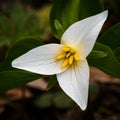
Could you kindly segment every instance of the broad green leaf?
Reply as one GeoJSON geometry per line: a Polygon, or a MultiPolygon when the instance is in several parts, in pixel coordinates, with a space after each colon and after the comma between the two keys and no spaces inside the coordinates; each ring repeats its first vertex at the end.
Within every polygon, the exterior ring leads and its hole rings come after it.
{"type": "Polygon", "coordinates": [[[20,70],[12,70],[10,71],[6,71],[0,72],[0,93],[1,93],[7,90],[18,87],[22,86],[29,82],[37,79],[43,76],[36,74],[35,74],[28,72],[20,70]]]}
{"type": "Polygon", "coordinates": [[[85,18],[96,14],[102,11],[103,9],[103,8],[102,4],[100,0],[56,0],[51,11],[50,18],[51,29],[52,29],[54,35],[58,37],[57,38],[59,37],[59,40],[61,36],[61,32],[60,34],[58,33],[56,28],[55,25],[55,20],[59,21],[59,22],[65,31],[71,24],[73,24],[75,22],[85,18]]]}
{"type": "Polygon", "coordinates": [[[57,82],[57,80],[56,75],[52,75],[54,76],[51,76],[48,82],[47,88],[46,89],[48,90],[52,88],[57,82]]]}
{"type": "Polygon", "coordinates": [[[33,48],[37,47],[44,44],[43,43],[43,42],[39,40],[35,39],[37,38],[30,37],[27,37],[23,38],[19,40],[16,40],[18,41],[14,43],[9,49],[7,53],[5,61],[2,63],[0,63],[0,71],[3,70],[1,71],[11,69],[11,64],[12,60],[13,60],[21,55],[25,53],[33,48]]]}
{"type": "Polygon", "coordinates": [[[120,78],[120,64],[116,59],[111,49],[107,46],[96,42],[95,47],[94,45],[94,50],[101,51],[102,51],[108,54],[107,55],[106,57],[102,57],[98,59],[88,59],[89,65],[96,67],[109,74],[117,77],[120,78]]]}
{"type": "Polygon", "coordinates": [[[6,90],[16,87],[23,85],[24,85],[29,82],[36,79],[41,77],[43,75],[40,75],[33,73],[28,72],[20,70],[13,70],[15,69],[11,67],[11,64],[12,60],[21,55],[25,53],[31,49],[35,47],[39,46],[43,44],[42,42],[37,40],[37,39],[31,37],[27,37],[19,40],[14,44],[9,49],[7,53],[5,61],[2,63],[0,63],[0,72],[1,70],[0,75],[0,92],[4,92],[2,91],[6,90]]]}
{"type": "Polygon", "coordinates": [[[108,56],[106,55],[108,54],[102,51],[92,50],[92,51],[87,58],[90,59],[95,59],[104,57],[108,56]]]}
{"type": "Polygon", "coordinates": [[[10,61],[16,58],[17,57],[18,57],[23,54],[32,49],[41,45],[43,45],[43,42],[33,37],[26,37],[24,38],[23,38],[19,40],[14,44],[12,45],[8,51],[6,58],[6,60],[9,60],[10,61]]]}
{"type": "Polygon", "coordinates": [[[5,62],[0,63],[0,71],[3,71],[11,69],[11,62],[3,61],[5,62]]]}
{"type": "Polygon", "coordinates": [[[120,23],[117,24],[110,28],[105,32],[104,33],[99,39],[99,42],[108,46],[112,49],[118,61],[120,62],[120,23]]]}
{"type": "Polygon", "coordinates": [[[117,47],[114,49],[113,50],[115,56],[119,63],[120,63],[120,46],[118,47],[117,47]]]}

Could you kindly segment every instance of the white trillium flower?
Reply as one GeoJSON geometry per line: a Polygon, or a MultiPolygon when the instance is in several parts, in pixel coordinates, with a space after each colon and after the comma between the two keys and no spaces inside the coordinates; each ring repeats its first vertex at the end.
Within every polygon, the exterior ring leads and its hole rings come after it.
{"type": "Polygon", "coordinates": [[[61,39],[61,44],[49,44],[37,47],[31,50],[19,57],[14,60],[13,59],[12,65],[13,67],[29,71],[40,74],[49,75],[51,75],[56,74],[58,82],[60,86],[66,94],[70,97],[80,106],[82,110],[85,110],[87,105],[88,94],[89,78],[89,67],[86,58],[93,48],[93,47],[101,29],[108,15],[108,11],[105,11],[101,13],[77,22],[71,25],[64,33],[61,39]]]}

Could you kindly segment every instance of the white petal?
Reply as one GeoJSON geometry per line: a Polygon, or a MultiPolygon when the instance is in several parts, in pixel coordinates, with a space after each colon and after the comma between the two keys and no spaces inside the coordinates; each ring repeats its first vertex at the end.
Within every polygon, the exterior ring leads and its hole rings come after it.
{"type": "Polygon", "coordinates": [[[84,52],[85,56],[87,56],[89,54],[93,47],[96,39],[97,39],[99,33],[104,23],[107,18],[108,14],[108,11],[107,10],[101,13],[87,18],[73,24],[66,30],[62,37],[62,40],[61,40],[63,44],[67,44],[73,47],[75,47],[79,44],[82,48],[83,49],[85,50],[81,52],[84,52]]]}
{"type": "Polygon", "coordinates": [[[62,45],[58,44],[47,44],[49,45],[44,45],[33,49],[29,51],[21,56],[17,58],[12,62],[12,66],[16,68],[17,68],[30,71],[36,73],[41,74],[50,75],[63,72],[64,70],[66,70],[61,67],[62,65],[62,61],[56,61],[56,57],[59,53],[60,55],[62,45]]]}
{"type": "Polygon", "coordinates": [[[63,73],[57,74],[57,78],[60,86],[66,94],[70,97],[80,106],[82,110],[85,110],[87,105],[88,94],[89,78],[89,68],[86,60],[82,61],[80,64],[80,62],[75,65],[71,66],[71,68],[69,68],[65,71],[63,73]]]}

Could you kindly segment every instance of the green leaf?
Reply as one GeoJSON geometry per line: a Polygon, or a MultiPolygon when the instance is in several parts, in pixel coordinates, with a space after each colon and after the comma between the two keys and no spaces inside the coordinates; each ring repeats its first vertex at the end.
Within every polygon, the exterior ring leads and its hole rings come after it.
{"type": "Polygon", "coordinates": [[[3,61],[5,62],[0,63],[0,71],[4,71],[12,69],[11,68],[11,62],[3,61]]]}
{"type": "Polygon", "coordinates": [[[56,20],[55,21],[54,25],[55,23],[55,27],[57,31],[57,35],[58,35],[60,36],[55,36],[59,39],[61,37],[64,32],[64,30],[62,26],[59,22],[60,21],[56,20]]]}
{"type": "Polygon", "coordinates": [[[16,40],[18,41],[14,43],[9,49],[7,53],[5,61],[2,63],[0,63],[0,71],[7,70],[11,69],[11,62],[16,58],[25,53],[33,48],[37,47],[44,44],[43,43],[43,42],[39,40],[35,39],[37,38],[30,37],[26,37],[18,40],[16,40]]]}
{"type": "Polygon", "coordinates": [[[62,108],[63,109],[71,107],[75,105],[75,104],[71,98],[66,95],[63,91],[58,91],[60,92],[56,92],[54,96],[53,102],[54,106],[56,106],[58,108],[62,108]]]}
{"type": "Polygon", "coordinates": [[[48,84],[46,89],[49,90],[57,83],[57,80],[56,75],[52,75],[54,76],[51,76],[48,82],[48,84]]]}
{"type": "Polygon", "coordinates": [[[33,37],[25,37],[23,38],[22,38],[18,40],[16,40],[18,41],[14,43],[16,44],[13,44],[10,48],[7,53],[6,60],[7,60],[11,61],[17,57],[18,57],[23,54],[32,49],[39,46],[43,45],[43,42],[33,37]]]}
{"type": "Polygon", "coordinates": [[[46,94],[44,94],[37,98],[34,102],[34,103],[37,107],[44,108],[51,107],[52,106],[62,109],[69,108],[75,105],[75,104],[72,99],[67,96],[63,91],[59,91],[55,92],[50,92],[46,94]]]}
{"type": "Polygon", "coordinates": [[[104,53],[107,53],[107,56],[106,57],[102,57],[98,59],[88,59],[89,65],[96,67],[109,74],[120,78],[120,64],[116,59],[111,49],[107,46],[96,42],[95,47],[94,45],[94,50],[106,52],[104,53]]]}
{"type": "Polygon", "coordinates": [[[93,100],[95,100],[98,95],[99,91],[99,85],[97,83],[91,82],[89,86],[89,97],[90,101],[93,100]]]}
{"type": "Polygon", "coordinates": [[[55,24],[55,20],[59,21],[60,24],[63,28],[63,30],[66,30],[69,26],[75,22],[85,18],[96,14],[102,11],[103,11],[103,7],[101,2],[99,1],[101,0],[56,0],[51,11],[50,18],[51,29],[52,29],[54,35],[60,38],[59,39],[61,38],[61,32],[60,35],[56,28],[55,24]]]}
{"type": "Polygon", "coordinates": [[[0,93],[4,92],[5,91],[13,88],[22,86],[29,82],[37,79],[43,76],[36,74],[34,74],[29,72],[18,70],[12,70],[10,71],[6,71],[0,72],[0,93]]]}
{"type": "Polygon", "coordinates": [[[95,59],[104,57],[108,56],[106,55],[108,54],[102,51],[92,50],[92,51],[87,58],[90,59],[95,59]]]}
{"type": "Polygon", "coordinates": [[[113,50],[115,56],[119,63],[120,63],[120,46],[114,49],[113,50]]]}
{"type": "Polygon", "coordinates": [[[52,93],[46,93],[48,94],[44,94],[37,98],[34,102],[34,104],[38,107],[42,108],[46,108],[52,106],[53,98],[54,94],[52,93]]]}
{"type": "Polygon", "coordinates": [[[119,52],[120,42],[120,23],[119,23],[110,28],[99,38],[99,42],[108,46],[112,49],[118,61],[120,62],[120,57],[117,56],[120,56],[120,50],[119,52]]]}
{"type": "Polygon", "coordinates": [[[0,75],[0,92],[2,92],[9,89],[20,86],[24,85],[29,82],[36,79],[41,77],[43,75],[40,75],[33,73],[28,72],[20,70],[13,70],[15,69],[11,67],[11,63],[13,59],[14,60],[17,57],[25,53],[31,49],[35,47],[39,46],[43,44],[42,42],[37,40],[37,39],[30,37],[25,37],[27,38],[23,38],[19,40],[14,44],[9,49],[7,53],[5,61],[2,63],[0,63],[0,72],[1,70],[0,75]]]}

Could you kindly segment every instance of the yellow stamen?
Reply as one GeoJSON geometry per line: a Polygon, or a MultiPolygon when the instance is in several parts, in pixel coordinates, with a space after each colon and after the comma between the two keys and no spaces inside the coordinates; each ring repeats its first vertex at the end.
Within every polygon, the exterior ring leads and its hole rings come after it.
{"type": "Polygon", "coordinates": [[[79,60],[79,56],[78,53],[76,53],[74,54],[74,58],[77,62],[79,60]]]}
{"type": "Polygon", "coordinates": [[[70,52],[69,53],[68,52],[66,56],[67,58],[72,54],[70,52]]]}
{"type": "Polygon", "coordinates": [[[71,53],[75,53],[75,51],[72,47],[70,50],[71,53]]]}
{"type": "Polygon", "coordinates": [[[62,65],[62,68],[64,68],[68,66],[69,64],[69,60],[67,59],[65,59],[62,65]]]}
{"type": "Polygon", "coordinates": [[[67,47],[63,47],[62,50],[66,52],[67,52],[72,48],[65,46],[67,47]]]}
{"type": "Polygon", "coordinates": [[[73,62],[73,56],[72,54],[69,58],[69,64],[71,65],[73,62]]]}
{"type": "Polygon", "coordinates": [[[70,66],[75,63],[75,62],[79,60],[79,55],[74,48],[72,48],[68,46],[65,46],[61,49],[64,51],[60,51],[63,53],[58,54],[56,57],[57,60],[63,60],[62,67],[63,68],[70,66]]]}
{"type": "Polygon", "coordinates": [[[57,60],[62,59],[66,57],[66,53],[62,53],[58,55],[57,56],[56,58],[57,60]]]}

